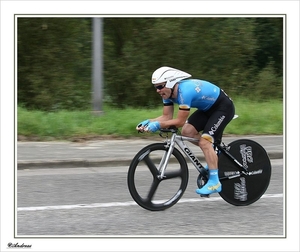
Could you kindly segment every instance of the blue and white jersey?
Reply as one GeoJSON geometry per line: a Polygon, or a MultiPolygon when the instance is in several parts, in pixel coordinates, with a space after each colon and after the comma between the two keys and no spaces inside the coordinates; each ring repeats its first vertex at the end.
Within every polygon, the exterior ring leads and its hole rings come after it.
{"type": "Polygon", "coordinates": [[[192,79],[186,79],[188,80],[183,80],[178,83],[178,91],[177,98],[163,99],[163,103],[166,105],[171,105],[176,102],[179,106],[179,109],[184,110],[190,110],[190,108],[196,108],[203,111],[207,111],[215,102],[219,96],[220,92],[220,88],[217,86],[209,82],[204,80],[192,79]]]}

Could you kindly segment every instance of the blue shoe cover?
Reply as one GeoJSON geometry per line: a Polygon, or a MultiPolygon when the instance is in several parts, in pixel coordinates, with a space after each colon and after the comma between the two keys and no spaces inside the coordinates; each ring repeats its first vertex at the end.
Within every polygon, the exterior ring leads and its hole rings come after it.
{"type": "Polygon", "coordinates": [[[217,193],[221,192],[222,188],[222,186],[220,182],[219,182],[216,184],[214,184],[210,181],[208,181],[202,188],[198,189],[196,189],[196,192],[197,194],[206,195],[214,193],[217,193]]]}

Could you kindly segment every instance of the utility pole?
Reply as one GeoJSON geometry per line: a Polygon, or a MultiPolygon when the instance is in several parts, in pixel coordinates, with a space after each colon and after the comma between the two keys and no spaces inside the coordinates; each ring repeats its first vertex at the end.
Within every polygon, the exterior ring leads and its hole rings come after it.
{"type": "Polygon", "coordinates": [[[102,18],[93,18],[92,21],[92,35],[93,37],[92,52],[92,93],[93,113],[96,115],[100,115],[102,112],[102,99],[103,93],[102,95],[103,87],[102,89],[103,83],[103,50],[102,27],[102,18]]]}

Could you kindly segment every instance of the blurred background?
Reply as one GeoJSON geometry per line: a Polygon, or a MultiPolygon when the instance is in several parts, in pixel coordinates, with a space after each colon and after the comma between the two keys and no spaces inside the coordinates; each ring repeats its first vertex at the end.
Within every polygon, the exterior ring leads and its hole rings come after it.
{"type": "MultiPolygon", "coordinates": [[[[258,101],[272,99],[283,100],[283,18],[277,17],[246,18],[242,17],[218,18],[196,18],[103,18],[103,103],[120,108],[131,107],[150,108],[161,104],[161,99],[153,90],[151,83],[151,76],[154,70],[161,66],[165,65],[181,69],[191,74],[195,78],[208,80],[218,85],[233,97],[240,96],[258,101]]],[[[92,98],[92,45],[93,39],[92,18],[31,18],[19,17],[17,21],[17,75],[17,97],[18,105],[28,109],[36,109],[44,111],[71,110],[86,110],[91,108],[92,98]]]]}
{"type": "Polygon", "coordinates": [[[284,21],[283,17],[201,17],[125,18],[118,17],[108,18],[90,17],[32,17],[18,16],[17,21],[17,100],[18,140],[61,140],[93,139],[99,136],[129,137],[138,135],[135,128],[139,122],[148,118],[155,118],[161,114],[162,104],[161,98],[155,91],[151,82],[152,72],[162,66],[171,66],[190,73],[193,78],[208,80],[221,87],[234,101],[239,120],[235,120],[226,127],[225,134],[247,135],[252,134],[283,134],[283,30],[284,21]]]}

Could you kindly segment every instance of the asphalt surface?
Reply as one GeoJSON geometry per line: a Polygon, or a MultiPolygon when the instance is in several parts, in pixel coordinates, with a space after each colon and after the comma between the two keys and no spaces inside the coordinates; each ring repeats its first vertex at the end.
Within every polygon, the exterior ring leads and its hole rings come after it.
{"type": "MultiPolygon", "coordinates": [[[[49,142],[17,142],[15,152],[18,169],[47,168],[65,168],[88,167],[126,166],[130,164],[131,161],[137,152],[148,144],[158,142],[164,142],[163,138],[144,139],[103,140],[80,142],[59,142],[55,141],[49,142]]],[[[223,136],[223,142],[227,144],[238,139],[251,139],[261,144],[266,150],[271,160],[272,159],[282,159],[284,151],[284,140],[282,135],[276,136],[223,136]]],[[[193,152],[197,155],[200,160],[204,158],[203,154],[198,147],[187,142],[187,144],[193,152]]]]}

